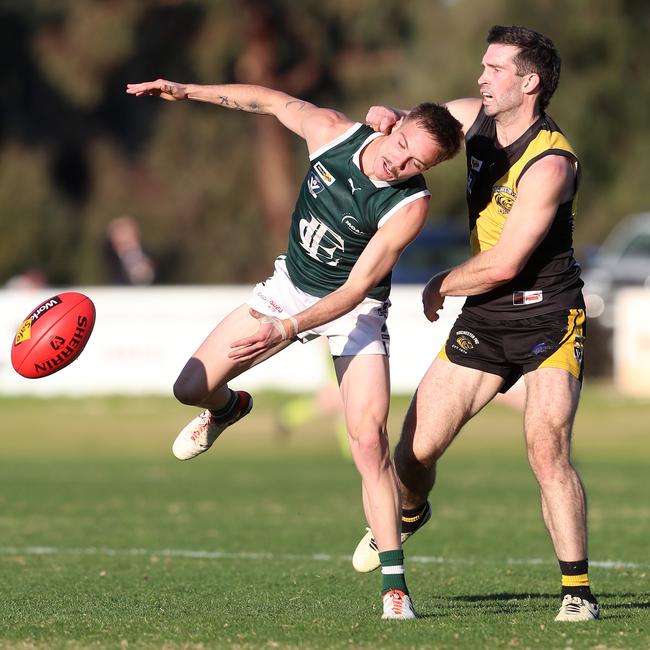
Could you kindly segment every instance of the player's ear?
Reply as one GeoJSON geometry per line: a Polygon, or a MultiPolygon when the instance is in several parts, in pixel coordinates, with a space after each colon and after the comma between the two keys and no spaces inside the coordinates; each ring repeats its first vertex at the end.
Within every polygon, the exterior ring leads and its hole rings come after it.
{"type": "Polygon", "coordinates": [[[406,118],[406,116],[403,116],[399,118],[399,119],[393,126],[393,130],[396,130],[400,128],[403,124],[406,118]]]}

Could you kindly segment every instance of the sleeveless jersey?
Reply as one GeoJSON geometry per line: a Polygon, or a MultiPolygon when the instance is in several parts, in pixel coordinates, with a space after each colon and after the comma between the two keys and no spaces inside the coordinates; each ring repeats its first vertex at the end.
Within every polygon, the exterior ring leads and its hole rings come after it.
{"type": "Polygon", "coordinates": [[[467,198],[469,213],[470,245],[474,255],[495,245],[499,238],[510,211],[517,197],[518,184],[522,176],[534,162],[547,155],[563,155],[574,163],[576,170],[576,181],[572,199],[560,205],[549,230],[519,274],[509,282],[483,294],[467,298],[464,309],[473,314],[492,319],[503,320],[523,318],[565,309],[584,307],[581,289],[580,268],[573,256],[573,227],[575,211],[575,197],[579,176],[579,162],[571,146],[552,119],[544,114],[517,140],[503,149],[497,146],[495,121],[481,110],[478,117],[466,135],[466,146],[468,173],[467,198]]]}
{"type": "MultiPolygon", "coordinates": [[[[310,155],[310,168],[303,182],[292,218],[286,261],[287,269],[292,282],[300,289],[312,295],[321,297],[340,287],[347,279],[353,266],[378,228],[399,210],[411,202],[430,194],[421,175],[396,183],[370,180],[361,170],[359,160],[361,152],[373,139],[381,135],[362,123],[356,123],[344,133],[310,155]]],[[[389,297],[391,276],[390,272],[368,293],[368,297],[383,301],[389,297]]]]}

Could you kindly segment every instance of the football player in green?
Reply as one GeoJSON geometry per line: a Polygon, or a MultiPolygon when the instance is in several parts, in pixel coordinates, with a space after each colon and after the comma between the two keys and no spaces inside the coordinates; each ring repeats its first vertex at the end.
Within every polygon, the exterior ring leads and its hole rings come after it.
{"type": "Polygon", "coordinates": [[[426,220],[429,196],[422,172],[458,153],[462,139],[461,125],[446,108],[436,104],[419,104],[386,136],[339,113],[264,87],[248,85],[187,85],[160,79],[150,82],[128,85],[127,92],[139,96],[153,95],[168,100],[197,100],[241,111],[271,115],[306,141],[310,163],[292,215],[287,252],[277,258],[273,275],[256,286],[248,302],[236,308],[218,324],[185,365],[173,388],[179,401],[205,409],[182,430],[173,445],[173,454],[184,461],[208,450],[221,432],[251,411],[253,399],[246,391],[231,391],[227,382],[298,340],[304,342],[319,336],[327,336],[341,392],[352,455],[361,476],[364,511],[376,538],[382,572],[383,618],[407,619],[416,617],[404,577],[400,532],[401,504],[386,429],[389,402],[389,338],[387,327],[391,271],[402,250],[418,235],[426,220]]]}

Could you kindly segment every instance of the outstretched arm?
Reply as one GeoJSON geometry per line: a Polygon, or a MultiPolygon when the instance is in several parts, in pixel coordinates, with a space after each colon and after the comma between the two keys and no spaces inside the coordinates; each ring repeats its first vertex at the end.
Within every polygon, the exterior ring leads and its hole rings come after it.
{"type": "Polygon", "coordinates": [[[414,201],[397,212],[372,238],[354,266],[347,280],[343,285],[308,308],[290,318],[279,319],[250,311],[260,322],[260,327],[255,335],[231,343],[233,350],[228,356],[241,362],[253,359],[281,341],[295,337],[299,332],[309,330],[334,320],[352,310],[367,296],[368,292],[390,272],[403,250],[417,235],[425,224],[429,198],[425,197],[414,201]]]}
{"type": "Polygon", "coordinates": [[[169,101],[178,101],[188,99],[210,103],[227,108],[254,113],[273,115],[286,127],[306,140],[310,150],[318,148],[347,128],[352,122],[343,115],[330,109],[320,108],[306,101],[298,99],[280,91],[257,85],[237,84],[209,85],[183,84],[162,79],[153,81],[127,85],[126,93],[138,96],[156,96],[169,101]]]}

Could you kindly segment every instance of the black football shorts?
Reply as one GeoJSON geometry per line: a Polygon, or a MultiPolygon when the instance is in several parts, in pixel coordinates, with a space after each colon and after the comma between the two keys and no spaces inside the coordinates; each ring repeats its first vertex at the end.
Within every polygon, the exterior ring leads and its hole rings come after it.
{"type": "Polygon", "coordinates": [[[500,392],[505,392],[525,373],[544,367],[565,369],[581,382],[583,375],[583,361],[586,330],[585,313],[583,309],[568,309],[524,319],[508,320],[491,320],[473,317],[462,311],[450,332],[448,340],[438,356],[458,365],[476,369],[503,377],[505,381],[500,392]]]}

